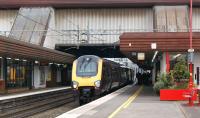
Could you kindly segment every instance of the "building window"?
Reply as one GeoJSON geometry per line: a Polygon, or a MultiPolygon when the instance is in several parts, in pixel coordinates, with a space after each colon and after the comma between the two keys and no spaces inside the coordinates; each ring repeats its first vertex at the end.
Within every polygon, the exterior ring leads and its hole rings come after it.
{"type": "Polygon", "coordinates": [[[51,71],[51,67],[49,67],[48,70],[48,76],[47,81],[51,81],[51,73],[52,75],[51,71]]]}
{"type": "Polygon", "coordinates": [[[27,61],[16,60],[8,59],[7,60],[7,87],[12,89],[13,88],[26,88],[31,84],[27,83],[31,81],[28,80],[31,80],[32,76],[32,72],[31,63],[27,61]]]}

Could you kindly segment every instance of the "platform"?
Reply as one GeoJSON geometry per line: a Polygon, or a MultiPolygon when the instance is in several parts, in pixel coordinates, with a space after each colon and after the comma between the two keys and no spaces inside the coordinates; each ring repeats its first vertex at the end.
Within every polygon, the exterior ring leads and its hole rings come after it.
{"type": "Polygon", "coordinates": [[[76,100],[72,90],[71,87],[58,87],[56,88],[45,88],[45,90],[36,90],[20,93],[16,94],[12,94],[1,97],[0,98],[0,118],[11,118],[9,117],[16,118],[22,118],[30,116],[47,110],[58,107],[64,105],[75,103],[75,99],[76,100]]]}
{"type": "MultiPolygon", "coordinates": [[[[190,117],[190,116],[186,110],[183,102],[172,101],[160,101],[158,96],[153,92],[152,85],[151,87],[141,86],[127,86],[114,92],[108,95],[94,101],[90,103],[65,113],[57,117],[58,118],[111,118],[125,118],[123,117],[129,118],[194,118],[195,116],[199,116],[200,114],[196,113],[196,112],[190,117]]],[[[196,109],[200,110],[200,107],[196,109]]],[[[194,108],[190,108],[188,109],[192,109],[194,108]]]]}
{"type": "Polygon", "coordinates": [[[22,97],[32,96],[33,95],[42,94],[50,92],[58,91],[72,88],[70,87],[53,87],[55,88],[50,88],[40,89],[28,91],[20,93],[8,94],[4,95],[0,95],[0,101],[10,99],[22,97]]]}

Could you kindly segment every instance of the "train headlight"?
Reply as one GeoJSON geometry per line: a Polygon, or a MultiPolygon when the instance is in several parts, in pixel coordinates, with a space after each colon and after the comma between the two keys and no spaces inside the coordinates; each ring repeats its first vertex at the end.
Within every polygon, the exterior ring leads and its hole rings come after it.
{"type": "Polygon", "coordinates": [[[100,86],[101,81],[99,80],[94,82],[95,86],[95,87],[99,88],[100,86]]]}
{"type": "Polygon", "coordinates": [[[72,81],[72,85],[75,90],[78,86],[78,82],[74,81],[72,81]]]}

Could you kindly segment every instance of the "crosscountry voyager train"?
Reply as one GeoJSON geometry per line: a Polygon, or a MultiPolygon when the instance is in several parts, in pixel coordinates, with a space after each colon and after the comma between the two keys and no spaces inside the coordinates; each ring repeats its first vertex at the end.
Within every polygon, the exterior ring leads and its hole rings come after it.
{"type": "Polygon", "coordinates": [[[75,91],[79,94],[79,100],[80,104],[90,101],[90,100],[99,96],[116,88],[124,86],[131,82],[132,83],[134,79],[134,71],[131,69],[123,67],[118,63],[105,59],[92,55],[85,55],[80,57],[73,62],[72,77],[72,86],[75,91]]]}

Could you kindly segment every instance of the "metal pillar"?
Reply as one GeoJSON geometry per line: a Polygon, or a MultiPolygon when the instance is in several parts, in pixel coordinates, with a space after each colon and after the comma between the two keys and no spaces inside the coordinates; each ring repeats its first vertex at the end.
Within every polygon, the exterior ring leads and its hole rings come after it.
{"type": "Polygon", "coordinates": [[[189,69],[190,73],[189,85],[189,89],[192,89],[193,85],[193,76],[192,78],[193,74],[192,61],[193,63],[192,59],[193,61],[192,57],[193,59],[193,53],[194,51],[192,47],[192,8],[193,4],[192,6],[192,0],[190,0],[190,18],[189,22],[191,23],[189,23],[190,27],[189,29],[190,31],[189,35],[190,33],[190,49],[188,51],[190,54],[191,59],[190,60],[189,65],[190,71],[189,69]]]}
{"type": "Polygon", "coordinates": [[[166,52],[166,73],[169,73],[170,71],[170,61],[169,54],[170,53],[166,52]]]}
{"type": "Polygon", "coordinates": [[[3,59],[3,78],[5,81],[5,91],[8,87],[7,84],[8,86],[7,81],[8,83],[7,76],[7,60],[5,56],[3,59]]]}
{"type": "MultiPolygon", "coordinates": [[[[192,94],[193,88],[193,55],[194,49],[192,47],[192,36],[193,38],[192,33],[192,6],[193,8],[192,0],[190,0],[190,12],[189,16],[190,14],[189,21],[189,27],[190,25],[189,32],[189,36],[190,38],[189,39],[190,43],[189,41],[190,45],[190,49],[188,51],[190,55],[189,66],[190,75],[189,82],[189,89],[192,94]]],[[[193,100],[193,93],[190,100],[189,98],[189,106],[193,106],[194,105],[193,100]]]]}

